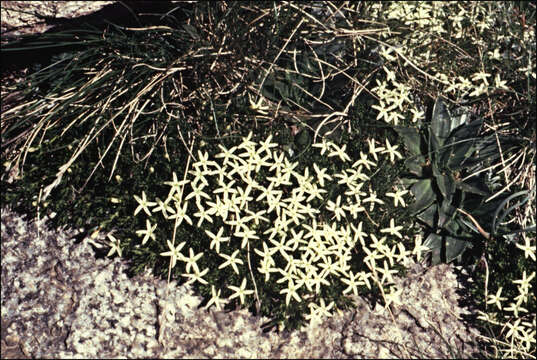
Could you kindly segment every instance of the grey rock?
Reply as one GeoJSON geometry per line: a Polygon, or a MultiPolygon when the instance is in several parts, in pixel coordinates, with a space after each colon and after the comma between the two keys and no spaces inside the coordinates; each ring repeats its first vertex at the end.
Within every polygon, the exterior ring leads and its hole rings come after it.
{"type": "Polygon", "coordinates": [[[17,36],[25,34],[33,34],[43,32],[54,26],[47,23],[46,19],[55,19],[60,18],[69,19],[93,13],[110,4],[115,1],[13,1],[2,1],[2,5],[0,13],[1,17],[1,25],[0,32],[4,35],[17,36]]]}
{"type": "Polygon", "coordinates": [[[96,259],[88,237],[76,245],[72,239],[78,231],[70,229],[47,230],[43,221],[28,221],[5,207],[1,212],[1,241],[2,270],[1,274],[2,358],[33,357],[42,358],[140,358],[144,357],[173,358],[282,358],[431,357],[435,358],[469,356],[476,350],[475,339],[476,329],[466,327],[460,317],[469,310],[459,307],[456,290],[460,285],[450,265],[436,266],[426,271],[417,267],[404,279],[398,278],[398,283],[403,289],[403,305],[392,307],[394,319],[379,305],[374,311],[364,299],[356,298],[357,308],[334,316],[319,324],[293,332],[263,333],[260,326],[269,319],[256,317],[244,309],[228,312],[198,308],[203,299],[193,294],[189,286],[181,286],[158,279],[148,272],[130,279],[125,274],[127,263],[119,258],[96,259]]]}

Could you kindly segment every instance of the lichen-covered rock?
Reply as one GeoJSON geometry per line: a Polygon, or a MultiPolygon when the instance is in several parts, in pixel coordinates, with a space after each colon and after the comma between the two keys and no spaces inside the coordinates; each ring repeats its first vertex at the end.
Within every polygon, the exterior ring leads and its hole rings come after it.
{"type": "Polygon", "coordinates": [[[417,268],[406,278],[397,280],[402,290],[402,305],[392,307],[393,318],[380,305],[373,311],[364,299],[356,299],[358,308],[332,317],[319,324],[290,333],[263,333],[261,325],[269,319],[255,317],[244,309],[228,312],[198,308],[202,299],[192,294],[190,288],[170,283],[168,290],[166,281],[155,278],[150,272],[131,278],[125,276],[126,264],[122,259],[96,259],[88,238],[76,244],[73,238],[77,232],[70,229],[48,230],[42,222],[29,222],[6,208],[1,210],[1,234],[2,271],[1,276],[2,358],[36,357],[41,358],[104,358],[117,357],[140,358],[144,357],[201,358],[209,357],[230,358],[338,358],[449,357],[470,356],[475,348],[473,344],[475,330],[466,328],[460,317],[466,311],[458,305],[457,282],[452,266],[442,265],[426,270],[417,268]]]}
{"type": "Polygon", "coordinates": [[[16,1],[2,1],[1,12],[1,26],[0,31],[2,35],[18,36],[24,34],[32,34],[46,31],[53,26],[46,20],[57,19],[68,19],[86,15],[99,10],[105,6],[114,3],[114,1],[16,1]]]}

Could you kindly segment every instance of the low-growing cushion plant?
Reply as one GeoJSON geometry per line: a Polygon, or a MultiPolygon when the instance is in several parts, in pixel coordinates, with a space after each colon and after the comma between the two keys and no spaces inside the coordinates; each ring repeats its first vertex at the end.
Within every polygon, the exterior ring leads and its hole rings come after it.
{"type": "MultiPolygon", "coordinates": [[[[240,142],[230,147],[219,145],[217,153],[210,154],[201,147],[182,179],[174,172],[166,184],[170,188],[165,198],[147,199],[145,192],[134,196],[137,204],[133,214],[144,218],[145,228],[137,230],[140,253],[160,254],[155,264],[168,264],[171,277],[193,284],[208,298],[207,306],[238,305],[248,307],[272,319],[270,325],[295,328],[306,319],[313,322],[331,315],[333,310],[346,308],[351,300],[347,295],[356,295],[376,289],[389,306],[392,301],[400,302],[398,289],[393,285],[393,276],[408,264],[413,254],[419,258],[424,247],[409,248],[412,242],[408,236],[412,231],[406,222],[400,225],[402,211],[389,211],[394,208],[405,209],[409,191],[392,184],[376,189],[380,176],[379,161],[385,166],[402,158],[397,145],[369,138],[358,153],[349,152],[346,147],[327,140],[309,146],[293,157],[293,149],[286,151],[271,136],[255,141],[251,133],[240,142]],[[167,220],[169,226],[160,229],[161,219],[167,220]]],[[[122,248],[117,239],[110,236],[112,249],[122,248]]]]}

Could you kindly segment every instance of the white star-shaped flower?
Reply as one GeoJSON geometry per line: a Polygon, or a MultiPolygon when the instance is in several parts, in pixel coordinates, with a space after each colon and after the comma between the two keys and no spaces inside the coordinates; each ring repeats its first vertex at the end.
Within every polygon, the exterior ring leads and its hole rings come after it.
{"type": "Polygon", "coordinates": [[[402,159],[402,155],[398,152],[396,150],[398,147],[398,145],[393,146],[390,144],[388,139],[386,137],[386,149],[381,153],[388,153],[390,158],[390,161],[393,163],[396,157],[400,159],[402,159]]]}
{"type": "Polygon", "coordinates": [[[287,293],[286,298],[286,306],[289,306],[290,300],[292,296],[297,302],[301,302],[302,300],[300,296],[297,291],[304,283],[304,280],[299,281],[295,284],[293,280],[292,280],[288,282],[288,287],[280,291],[280,295],[281,294],[287,293]]]}
{"type": "Polygon", "coordinates": [[[210,249],[213,249],[214,246],[216,251],[219,255],[220,251],[220,243],[229,241],[231,237],[222,237],[223,233],[223,228],[220,228],[220,229],[216,235],[209,231],[210,230],[205,230],[205,233],[212,239],[210,245],[210,249]]]}
{"type": "Polygon", "coordinates": [[[312,147],[316,147],[321,149],[321,155],[324,155],[324,153],[330,150],[330,146],[333,144],[331,142],[327,142],[323,139],[321,143],[317,143],[312,145],[312,147]]]}
{"type": "Polygon", "coordinates": [[[516,243],[516,247],[524,251],[524,257],[526,258],[530,257],[533,261],[536,261],[536,253],[535,255],[536,250],[536,246],[531,246],[530,239],[530,237],[525,236],[524,238],[525,244],[523,245],[516,243]]]}
{"type": "Polygon", "coordinates": [[[338,195],[338,196],[335,203],[330,200],[328,200],[327,204],[326,209],[332,211],[338,222],[339,221],[345,217],[345,212],[343,208],[341,206],[341,195],[338,195]]]}
{"type": "Polygon", "coordinates": [[[394,235],[400,238],[402,238],[402,236],[399,230],[403,229],[403,226],[395,226],[394,220],[392,217],[390,220],[390,226],[391,227],[380,230],[381,233],[388,233],[392,235],[394,235]]]}
{"type": "Polygon", "coordinates": [[[352,271],[348,271],[349,278],[341,278],[340,280],[349,286],[343,291],[343,294],[347,294],[348,292],[352,291],[354,295],[358,296],[358,290],[357,286],[364,285],[365,285],[365,282],[361,281],[359,276],[356,276],[352,271]]]}
{"type": "Polygon", "coordinates": [[[489,294],[488,297],[489,298],[486,303],[489,304],[495,304],[498,308],[498,309],[502,310],[502,306],[501,302],[507,300],[507,298],[505,297],[501,297],[501,292],[502,294],[503,287],[500,287],[495,295],[489,294]]]}
{"type": "Polygon", "coordinates": [[[397,207],[399,202],[400,204],[401,202],[402,207],[405,207],[406,205],[402,196],[408,193],[410,191],[406,190],[399,190],[397,188],[395,193],[389,192],[384,194],[387,195],[385,196],[392,197],[394,200],[394,206],[397,207]]]}
{"type": "Polygon", "coordinates": [[[260,96],[258,101],[256,102],[253,101],[251,95],[249,94],[250,109],[251,109],[262,115],[267,115],[268,113],[266,110],[270,109],[268,108],[270,107],[262,105],[264,100],[265,99],[261,96],[260,96]]]}
{"type": "Polygon", "coordinates": [[[122,250],[120,247],[120,240],[115,238],[113,235],[109,234],[106,236],[109,238],[110,242],[109,241],[110,250],[107,255],[108,256],[112,256],[116,251],[121,258],[122,255],[122,250]]]}
{"type": "Polygon", "coordinates": [[[237,148],[238,147],[234,146],[230,149],[228,149],[225,147],[219,144],[219,149],[220,147],[221,152],[214,157],[219,158],[224,158],[223,162],[222,167],[224,167],[234,159],[237,159],[237,157],[234,153],[234,152],[237,148]]]}
{"type": "Polygon", "coordinates": [[[154,232],[155,228],[156,230],[157,224],[153,225],[151,223],[147,218],[146,221],[146,230],[137,230],[136,233],[138,236],[145,235],[142,241],[142,245],[145,245],[149,238],[155,240],[155,236],[154,232]]]}
{"type": "Polygon", "coordinates": [[[402,305],[401,298],[400,300],[400,296],[402,293],[402,289],[398,289],[394,286],[390,286],[390,292],[386,294],[385,298],[386,302],[386,307],[387,307],[392,303],[396,304],[397,305],[402,305]]]}
{"type": "Polygon", "coordinates": [[[237,256],[239,252],[238,248],[231,256],[224,254],[218,254],[228,260],[225,261],[227,262],[222,263],[219,267],[219,269],[225,268],[226,266],[231,265],[235,273],[239,274],[239,272],[238,268],[236,264],[244,265],[242,264],[244,264],[242,260],[240,259],[236,259],[236,255],[237,256]]]}
{"type": "Polygon", "coordinates": [[[207,309],[212,305],[214,304],[217,309],[217,310],[221,310],[222,306],[221,305],[227,304],[227,300],[220,298],[221,289],[219,289],[216,293],[214,285],[212,285],[211,290],[212,294],[212,298],[209,301],[205,307],[207,309]]]}
{"type": "Polygon", "coordinates": [[[232,286],[228,286],[228,288],[236,292],[230,296],[228,300],[231,300],[236,297],[240,297],[241,304],[245,304],[244,303],[245,296],[254,293],[254,291],[252,290],[246,290],[247,281],[246,278],[243,278],[242,282],[240,287],[232,286]]]}
{"type": "Polygon", "coordinates": [[[264,152],[269,156],[267,157],[272,158],[272,150],[269,149],[279,146],[275,143],[271,143],[272,137],[272,133],[265,141],[260,143],[260,147],[257,151],[258,154],[262,153],[260,152],[264,152]]]}
{"type": "Polygon", "coordinates": [[[149,216],[151,216],[151,211],[149,210],[149,206],[153,206],[158,204],[156,203],[147,201],[145,191],[143,191],[142,194],[142,198],[141,198],[136,195],[134,195],[135,200],[139,203],[139,205],[135,210],[134,215],[135,215],[143,209],[145,213],[149,216]]]}
{"type": "Polygon", "coordinates": [[[358,160],[351,166],[354,168],[360,165],[364,165],[366,168],[366,169],[370,170],[370,166],[376,166],[376,163],[367,159],[367,154],[360,152],[360,160],[358,160]]]}
{"type": "Polygon", "coordinates": [[[370,190],[370,192],[369,197],[366,198],[362,200],[363,203],[370,202],[370,210],[368,211],[373,211],[375,203],[382,204],[384,204],[384,201],[378,198],[375,192],[370,190]]]}
{"type": "Polygon", "coordinates": [[[351,160],[349,156],[346,153],[346,144],[345,144],[341,147],[337,146],[336,144],[332,144],[332,146],[334,150],[328,154],[328,157],[338,156],[342,161],[346,162],[351,160]]]}
{"type": "Polygon", "coordinates": [[[200,272],[197,270],[195,270],[194,274],[189,274],[191,273],[186,274],[182,274],[182,276],[189,278],[191,279],[185,283],[187,284],[191,284],[197,281],[205,285],[209,283],[202,277],[207,273],[209,269],[207,268],[200,272]]]}
{"type": "Polygon", "coordinates": [[[167,181],[163,183],[170,186],[171,186],[170,193],[169,191],[168,198],[171,198],[175,193],[180,194],[181,194],[181,190],[184,185],[189,183],[191,181],[184,179],[186,180],[178,181],[177,176],[175,172],[172,173],[173,177],[173,181],[167,181]]]}
{"type": "Polygon", "coordinates": [[[332,178],[330,175],[326,174],[327,169],[325,168],[321,169],[316,165],[318,164],[314,163],[314,169],[317,175],[318,180],[321,187],[324,187],[324,179],[328,180],[332,180],[332,178]]]}
{"type": "Polygon", "coordinates": [[[171,258],[171,268],[174,268],[178,259],[182,260],[184,259],[184,255],[182,255],[180,251],[186,244],[186,242],[182,242],[175,247],[174,246],[168,239],[167,243],[170,250],[166,252],[160,253],[161,256],[170,256],[171,258]]]}
{"type": "Polygon", "coordinates": [[[188,202],[184,202],[183,207],[181,208],[178,201],[174,204],[176,205],[176,209],[175,214],[168,217],[168,219],[172,220],[172,219],[176,220],[176,227],[178,227],[182,222],[184,220],[191,225],[192,225],[192,221],[191,219],[186,213],[188,202]]]}
{"type": "Polygon", "coordinates": [[[374,139],[367,139],[367,140],[369,147],[369,154],[371,154],[375,160],[376,161],[378,161],[377,153],[381,153],[381,152],[386,149],[383,147],[376,147],[374,139]]]}
{"type": "Polygon", "coordinates": [[[431,250],[426,246],[422,245],[422,236],[418,234],[415,239],[415,246],[412,252],[413,255],[416,255],[418,261],[420,261],[422,252],[431,250]]]}

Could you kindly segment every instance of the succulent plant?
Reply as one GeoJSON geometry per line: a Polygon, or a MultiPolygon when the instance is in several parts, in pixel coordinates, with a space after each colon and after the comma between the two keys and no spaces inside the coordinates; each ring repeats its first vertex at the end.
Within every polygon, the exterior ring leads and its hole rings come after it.
{"type": "MultiPolygon", "coordinates": [[[[466,220],[486,217],[496,209],[497,202],[484,203],[486,196],[490,194],[490,183],[485,180],[484,171],[482,176],[474,176],[467,180],[462,178],[483,168],[483,164],[497,153],[493,139],[478,136],[483,120],[479,118],[469,122],[470,118],[466,112],[453,117],[442,100],[438,99],[434,102],[429,125],[421,130],[415,127],[396,127],[396,131],[402,137],[407,148],[411,155],[405,162],[409,175],[405,180],[416,200],[409,208],[410,212],[428,227],[429,233],[424,244],[432,250],[432,263],[450,262],[456,259],[461,260],[461,256],[466,249],[480,242],[480,238],[466,220]]],[[[477,230],[485,237],[489,236],[487,232],[478,226],[477,230]]]]}

